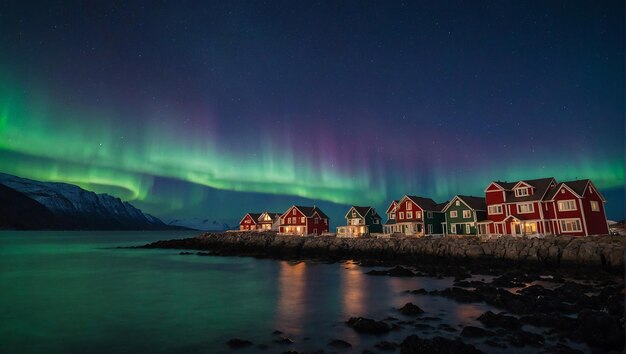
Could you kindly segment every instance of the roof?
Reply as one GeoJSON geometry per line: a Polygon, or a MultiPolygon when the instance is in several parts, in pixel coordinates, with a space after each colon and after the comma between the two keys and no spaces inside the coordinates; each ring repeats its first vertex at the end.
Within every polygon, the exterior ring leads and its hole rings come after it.
{"type": "Polygon", "coordinates": [[[313,217],[314,213],[317,212],[320,216],[320,217],[328,219],[328,216],[324,213],[316,206],[311,207],[307,206],[300,206],[294,205],[297,209],[301,211],[306,217],[313,217]]]}
{"type": "Polygon", "coordinates": [[[248,213],[241,219],[240,224],[241,224],[246,217],[246,216],[250,215],[250,216],[256,224],[258,220],[258,219],[261,215],[261,213],[248,213]]]}
{"type": "Polygon", "coordinates": [[[448,204],[449,203],[447,200],[446,202],[438,204],[435,205],[435,209],[431,210],[434,211],[441,212],[448,204]]]}
{"type": "MultiPolygon", "coordinates": [[[[258,220],[262,215],[266,213],[271,217],[272,221],[274,221],[282,215],[282,213],[274,212],[270,212],[266,211],[262,213],[261,213],[257,219],[258,220]]],[[[262,221],[261,219],[260,221],[262,221]]]]}
{"type": "Polygon", "coordinates": [[[406,195],[405,197],[409,198],[412,201],[421,208],[426,211],[441,211],[445,205],[441,207],[438,210],[438,205],[433,199],[429,198],[422,197],[416,196],[406,195]]]}
{"type": "Polygon", "coordinates": [[[529,220],[533,220],[533,218],[528,216],[517,214],[512,214],[508,216],[503,220],[506,220],[510,218],[515,218],[522,221],[529,220]]]}
{"type": "Polygon", "coordinates": [[[456,197],[460,199],[471,208],[475,210],[483,210],[483,211],[487,210],[486,201],[484,197],[469,196],[461,195],[457,195],[456,197]]]}
{"type": "Polygon", "coordinates": [[[505,199],[507,203],[512,202],[520,202],[529,201],[542,200],[544,196],[548,190],[550,185],[555,180],[552,176],[547,178],[543,178],[530,180],[522,180],[514,182],[503,182],[499,181],[493,182],[499,185],[506,190],[505,195],[505,199]],[[512,188],[520,182],[523,182],[533,187],[534,191],[532,195],[526,196],[517,197],[513,191],[512,188]]]}
{"type": "MultiPolygon", "coordinates": [[[[592,182],[588,179],[581,179],[583,180],[568,181],[559,183],[556,187],[548,192],[545,198],[547,200],[552,200],[563,185],[567,186],[569,188],[579,196],[583,198],[588,185],[592,182]]],[[[604,201],[604,198],[601,194],[600,196],[604,201]]],[[[595,189],[598,194],[597,189],[595,189]]]]}
{"type": "Polygon", "coordinates": [[[372,208],[368,206],[354,206],[354,204],[351,208],[355,209],[359,215],[360,215],[363,217],[367,215],[367,214],[372,208]]]}
{"type": "Polygon", "coordinates": [[[392,201],[389,206],[387,210],[386,209],[386,213],[389,213],[390,211],[390,210],[395,203],[396,205],[400,202],[397,200],[392,200],[392,201]]]}

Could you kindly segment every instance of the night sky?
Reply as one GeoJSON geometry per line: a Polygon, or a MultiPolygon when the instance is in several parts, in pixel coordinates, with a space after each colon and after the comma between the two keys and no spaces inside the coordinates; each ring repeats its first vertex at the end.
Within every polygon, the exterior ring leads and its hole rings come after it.
{"type": "Polygon", "coordinates": [[[391,2],[217,1],[209,4],[202,1],[19,1],[0,2],[0,171],[34,179],[70,182],[91,190],[116,195],[157,216],[238,220],[246,211],[282,211],[294,203],[321,206],[337,225],[347,210],[345,204],[372,205],[383,214],[390,200],[411,193],[444,202],[457,194],[481,195],[490,181],[554,177],[560,180],[591,178],[605,196],[609,219],[624,218],[624,1],[469,1],[391,2]]]}

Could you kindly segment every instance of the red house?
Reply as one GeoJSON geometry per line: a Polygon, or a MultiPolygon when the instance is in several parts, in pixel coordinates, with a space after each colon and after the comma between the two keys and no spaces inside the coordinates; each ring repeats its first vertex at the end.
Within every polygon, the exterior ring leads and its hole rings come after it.
{"type": "Polygon", "coordinates": [[[305,235],[318,235],[329,231],[329,217],[321,211],[318,207],[296,206],[294,205],[281,215],[280,222],[279,232],[284,234],[305,235]]]}
{"type": "Polygon", "coordinates": [[[261,215],[260,213],[247,213],[242,219],[240,222],[240,230],[243,231],[247,231],[256,230],[261,227],[259,227],[259,222],[258,220],[261,215]]]}
{"type": "Polygon", "coordinates": [[[608,227],[604,210],[604,200],[590,180],[583,180],[559,183],[553,178],[538,179],[513,182],[492,182],[485,190],[485,198],[487,206],[487,220],[478,224],[478,234],[507,234],[518,235],[541,234],[564,234],[581,236],[608,233],[608,227]]]}

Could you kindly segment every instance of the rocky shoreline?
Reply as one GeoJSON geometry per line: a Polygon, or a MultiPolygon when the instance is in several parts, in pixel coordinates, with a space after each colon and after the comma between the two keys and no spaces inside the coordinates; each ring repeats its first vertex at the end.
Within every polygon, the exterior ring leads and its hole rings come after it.
{"type": "MultiPolygon", "coordinates": [[[[393,310],[397,313],[385,318],[367,318],[367,313],[353,313],[344,323],[360,335],[381,338],[372,350],[366,349],[362,353],[382,352],[419,353],[493,353],[511,350],[544,353],[622,352],[624,348],[624,282],[618,275],[623,274],[624,238],[607,236],[580,238],[559,236],[540,239],[525,239],[506,237],[488,240],[451,237],[446,238],[348,239],[329,237],[304,237],[280,236],[273,233],[229,232],[225,233],[208,233],[192,238],[156,242],[140,247],[149,248],[180,249],[183,256],[238,255],[292,260],[315,259],[327,261],[354,260],[363,265],[397,265],[391,268],[375,268],[365,272],[371,276],[398,277],[429,277],[453,279],[450,287],[438,290],[405,289],[415,300],[393,310]],[[475,317],[475,323],[462,325],[446,322],[428,309],[418,306],[433,297],[441,297],[460,303],[486,304],[492,308],[475,317]],[[404,340],[394,342],[388,335],[393,332],[402,333],[404,340]]],[[[273,345],[290,346],[289,353],[299,353],[298,340],[281,335],[272,344],[254,343],[245,338],[233,338],[223,345],[233,348],[269,349],[273,345]]],[[[314,352],[323,353],[325,346],[338,350],[355,347],[344,339],[336,338],[314,352]]]]}
{"type": "Polygon", "coordinates": [[[462,265],[468,267],[482,267],[486,265],[503,265],[530,266],[554,269],[560,268],[581,269],[585,271],[592,271],[602,270],[620,274],[624,274],[624,264],[625,238],[618,236],[593,236],[587,237],[549,236],[541,238],[523,238],[506,236],[490,239],[481,239],[477,237],[433,237],[411,238],[400,237],[388,238],[369,238],[303,237],[285,236],[270,232],[227,232],[223,233],[206,233],[193,238],[159,241],[140,247],[147,248],[187,249],[206,251],[216,255],[230,255],[263,257],[281,259],[310,259],[337,260],[350,259],[366,263],[417,265],[442,263],[462,265]]]}

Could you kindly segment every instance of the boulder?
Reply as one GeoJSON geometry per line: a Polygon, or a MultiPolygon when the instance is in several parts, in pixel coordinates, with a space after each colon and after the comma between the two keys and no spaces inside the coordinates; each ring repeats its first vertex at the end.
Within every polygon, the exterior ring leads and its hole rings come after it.
{"type": "Polygon", "coordinates": [[[398,310],[403,314],[409,316],[413,316],[418,315],[424,313],[424,311],[418,306],[410,302],[408,302],[402,307],[398,310]]]}
{"type": "Polygon", "coordinates": [[[359,333],[380,334],[388,333],[391,330],[388,324],[384,322],[366,318],[360,317],[352,317],[345,323],[359,333]]]}
{"type": "Polygon", "coordinates": [[[404,341],[400,344],[401,354],[421,354],[425,353],[432,354],[477,354],[484,353],[471,345],[462,342],[458,340],[454,340],[441,337],[427,338],[421,338],[416,335],[412,335],[405,338],[404,341]]]}
{"type": "Polygon", "coordinates": [[[499,327],[507,329],[513,330],[521,328],[522,324],[520,320],[515,317],[506,315],[500,313],[496,314],[491,311],[488,311],[479,316],[477,320],[487,327],[491,328],[494,327],[499,327]]]}

